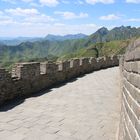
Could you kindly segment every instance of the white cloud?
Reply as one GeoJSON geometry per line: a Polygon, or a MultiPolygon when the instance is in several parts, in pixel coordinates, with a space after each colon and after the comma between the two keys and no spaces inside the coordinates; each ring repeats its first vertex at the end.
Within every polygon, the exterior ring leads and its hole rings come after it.
{"type": "Polygon", "coordinates": [[[16,4],[16,0],[2,0],[3,2],[7,2],[12,4],[16,4]]]}
{"type": "Polygon", "coordinates": [[[107,4],[111,4],[115,2],[115,0],[84,0],[89,4],[93,4],[100,3],[107,4]]]}
{"type": "Polygon", "coordinates": [[[3,28],[0,28],[0,36],[9,36],[9,34],[13,36],[46,36],[48,34],[57,34],[61,35],[70,34],[75,34],[79,33],[90,34],[96,31],[96,30],[101,27],[91,23],[87,24],[77,24],[73,25],[60,23],[49,24],[43,23],[45,24],[33,24],[26,22],[21,23],[9,24],[9,26],[0,26],[3,28]]]}
{"type": "Polygon", "coordinates": [[[35,0],[3,0],[1,1],[12,3],[10,4],[15,4],[20,1],[28,3],[33,1],[35,0]]]}
{"type": "Polygon", "coordinates": [[[31,16],[39,14],[38,10],[36,9],[31,8],[33,9],[27,9],[18,8],[14,9],[7,9],[4,11],[12,15],[19,16],[31,16]]]}
{"type": "Polygon", "coordinates": [[[4,15],[0,15],[0,25],[4,25],[17,23],[12,19],[14,18],[4,15]]]}
{"type": "MultiPolygon", "coordinates": [[[[14,24],[16,25],[11,27],[16,27],[14,28],[7,28],[11,26],[10,25],[8,27],[4,28],[0,28],[0,36],[9,36],[9,34],[12,34],[14,36],[32,36],[39,37],[46,36],[48,34],[62,35],[71,34],[75,34],[80,33],[89,34],[89,35],[93,33],[103,26],[104,25],[100,26],[92,23],[86,24],[77,24],[73,25],[61,23],[57,23],[57,22],[53,24],[36,24],[26,23],[27,22],[20,24],[14,24]]],[[[110,25],[106,27],[110,30],[113,28],[119,26],[117,25],[110,25]]]]}
{"type": "Polygon", "coordinates": [[[28,2],[26,3],[31,2],[34,0],[21,0],[24,2],[28,2]]]}
{"type": "Polygon", "coordinates": [[[140,3],[140,0],[126,0],[127,3],[140,3]]]}
{"type": "Polygon", "coordinates": [[[108,14],[110,15],[102,16],[98,19],[103,20],[115,20],[120,19],[120,17],[114,14],[108,14]]]}
{"type": "Polygon", "coordinates": [[[57,14],[61,16],[65,19],[75,19],[84,18],[88,17],[88,14],[86,13],[81,13],[77,15],[75,13],[67,11],[66,12],[56,11],[55,14],[57,14]]]}
{"type": "MultiPolygon", "coordinates": [[[[5,14],[4,12],[3,16],[9,15],[7,16],[11,17],[14,22],[12,23],[16,24],[15,23],[19,25],[28,25],[28,26],[30,25],[39,24],[41,25],[51,23],[57,20],[55,20],[55,19],[50,16],[49,16],[45,14],[40,13],[37,9],[27,9],[18,8],[14,9],[5,9],[5,14]]],[[[8,25],[8,21],[9,21],[9,25],[11,22],[9,20],[6,20],[8,25]]]]}
{"type": "Polygon", "coordinates": [[[140,22],[140,18],[129,18],[131,19],[127,19],[126,21],[133,22],[140,22]]]}
{"type": "Polygon", "coordinates": [[[41,15],[38,15],[30,17],[25,18],[25,20],[24,21],[28,23],[34,24],[35,23],[39,24],[43,24],[55,21],[56,20],[51,17],[44,14],[39,14],[41,15]]]}
{"type": "Polygon", "coordinates": [[[57,0],[40,0],[40,3],[45,6],[54,7],[58,5],[59,3],[59,1],[57,0]]]}
{"type": "Polygon", "coordinates": [[[90,24],[77,24],[73,25],[67,24],[69,25],[65,24],[54,24],[54,26],[50,27],[50,29],[49,33],[54,34],[59,34],[63,35],[68,34],[75,34],[79,33],[90,34],[94,32],[99,28],[100,28],[100,27],[92,23],[88,23],[90,24]]]}
{"type": "Polygon", "coordinates": [[[54,23],[54,26],[65,26],[65,24],[61,23],[54,23]]]}
{"type": "Polygon", "coordinates": [[[4,12],[0,11],[0,15],[4,14],[2,13],[4,12]]]}

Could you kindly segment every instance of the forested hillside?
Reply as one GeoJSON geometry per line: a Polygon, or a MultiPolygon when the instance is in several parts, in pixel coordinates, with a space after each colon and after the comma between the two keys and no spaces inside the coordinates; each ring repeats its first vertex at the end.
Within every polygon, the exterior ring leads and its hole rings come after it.
{"type": "Polygon", "coordinates": [[[131,38],[138,37],[140,36],[140,28],[131,28],[130,26],[126,27],[122,26],[121,27],[117,27],[111,30],[108,30],[108,29],[104,27],[100,29],[93,34],[87,37],[80,39],[74,38],[76,39],[60,40],[47,40],[45,39],[37,41],[29,42],[31,41],[20,43],[22,44],[12,46],[1,44],[0,45],[0,65],[8,67],[12,64],[16,62],[27,61],[33,61],[52,60],[56,61],[54,60],[61,59],[59,60],[67,59],[75,57],[86,57],[91,56],[96,57],[115,54],[122,54],[127,46],[131,38]]]}

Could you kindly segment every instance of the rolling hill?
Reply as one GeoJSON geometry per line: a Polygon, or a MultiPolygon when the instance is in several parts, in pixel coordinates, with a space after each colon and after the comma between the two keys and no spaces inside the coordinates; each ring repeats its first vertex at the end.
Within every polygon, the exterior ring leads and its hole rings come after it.
{"type": "Polygon", "coordinates": [[[120,27],[116,27],[111,30],[106,29],[108,28],[103,27],[91,35],[87,37],[87,36],[83,38],[77,39],[77,37],[72,36],[72,39],[62,40],[57,39],[51,40],[45,39],[41,40],[37,40],[33,42],[29,41],[20,43],[19,45],[15,45],[11,46],[2,44],[0,46],[0,65],[2,66],[6,66],[6,67],[16,62],[27,61],[32,61],[51,60],[55,60],[57,59],[62,60],[71,58],[76,57],[85,57],[90,56],[97,57],[107,55],[118,54],[122,54],[127,46],[131,38],[138,37],[140,37],[140,28],[137,28],[128,26],[126,27],[122,26],[120,27]]]}

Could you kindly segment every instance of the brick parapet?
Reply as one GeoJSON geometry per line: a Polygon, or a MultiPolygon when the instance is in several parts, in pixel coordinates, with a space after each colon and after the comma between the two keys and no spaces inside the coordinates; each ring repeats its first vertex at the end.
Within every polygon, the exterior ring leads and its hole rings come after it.
{"type": "Polygon", "coordinates": [[[101,58],[97,58],[99,59],[91,58],[87,58],[75,59],[77,58],[67,61],[59,62],[55,63],[45,62],[40,63],[36,62],[22,63],[17,63],[13,68],[11,74],[9,73],[4,69],[0,69],[0,104],[2,104],[8,100],[13,100],[11,99],[17,98],[21,96],[24,96],[35,93],[59,83],[64,82],[73,78],[76,77],[80,76],[81,74],[85,74],[99,69],[111,67],[119,65],[119,61],[118,57],[111,57],[103,58],[105,57],[101,58]]]}
{"type": "Polygon", "coordinates": [[[140,140],[140,39],[135,40],[137,41],[132,41],[132,42],[129,46],[127,51],[123,58],[121,58],[120,63],[120,67],[122,82],[122,102],[121,119],[120,123],[119,140],[140,140]]]}

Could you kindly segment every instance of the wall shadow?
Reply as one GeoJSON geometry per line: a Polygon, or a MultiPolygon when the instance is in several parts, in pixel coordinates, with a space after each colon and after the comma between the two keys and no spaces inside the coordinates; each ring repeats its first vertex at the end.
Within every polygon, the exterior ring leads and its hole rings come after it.
{"type": "Polygon", "coordinates": [[[81,75],[76,78],[73,78],[69,80],[64,81],[66,82],[61,82],[53,85],[48,88],[44,89],[40,91],[26,96],[22,96],[14,98],[13,100],[9,100],[0,106],[0,112],[5,112],[10,110],[25,102],[26,99],[29,98],[37,97],[41,96],[45,94],[47,94],[51,92],[53,88],[59,88],[68,84],[68,83],[72,83],[78,80],[78,78],[80,78],[85,76],[85,74],[81,75]]]}
{"type": "MultiPolygon", "coordinates": [[[[48,87],[48,88],[43,89],[38,92],[33,93],[29,95],[17,97],[11,100],[9,100],[3,104],[1,105],[0,106],[0,112],[5,112],[10,110],[23,103],[24,103],[27,98],[38,97],[43,95],[46,94],[50,93],[53,89],[54,88],[59,88],[66,85],[70,83],[72,83],[78,80],[78,78],[81,78],[88,74],[99,71],[100,70],[96,70],[89,72],[85,74],[82,74],[77,77],[74,77],[70,79],[63,81],[65,82],[60,82],[48,87]]],[[[108,69],[106,68],[101,68],[104,69],[108,69]]]]}

